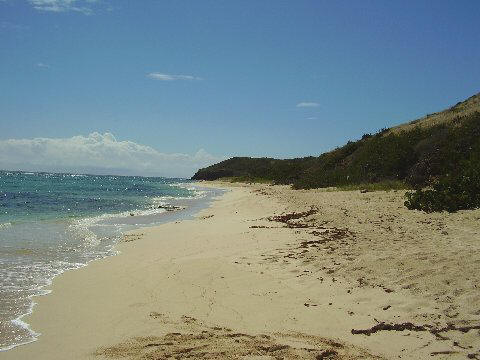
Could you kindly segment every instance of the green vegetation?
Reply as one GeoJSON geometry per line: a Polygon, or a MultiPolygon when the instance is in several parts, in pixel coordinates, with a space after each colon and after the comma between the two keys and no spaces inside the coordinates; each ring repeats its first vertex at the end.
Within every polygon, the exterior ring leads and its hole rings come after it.
{"type": "MultiPolygon", "coordinates": [[[[365,134],[360,140],[350,141],[345,145],[316,157],[280,160],[268,158],[232,158],[198,171],[192,179],[212,180],[224,177],[233,177],[238,181],[259,182],[264,181],[279,184],[290,184],[297,189],[332,187],[348,190],[353,189],[380,190],[414,188],[416,192],[408,193],[405,205],[410,209],[417,209],[427,211],[454,211],[463,209],[480,207],[480,112],[476,111],[459,116],[455,106],[439,114],[449,121],[439,122],[429,126],[422,126],[421,121],[406,130],[393,131],[384,129],[375,134],[365,134]]],[[[477,101],[480,94],[467,101],[477,101]]]]}
{"type": "Polygon", "coordinates": [[[271,184],[272,182],[273,181],[263,178],[259,177],[243,176],[235,176],[231,177],[223,177],[218,179],[218,180],[232,183],[256,183],[271,184]]]}
{"type": "Polygon", "coordinates": [[[439,178],[432,186],[432,188],[423,190],[419,189],[415,192],[406,194],[405,206],[409,209],[415,209],[430,212],[446,211],[451,212],[455,212],[459,210],[480,208],[480,158],[477,153],[475,158],[464,162],[459,174],[447,174],[439,178]]]}
{"type": "Polygon", "coordinates": [[[357,190],[370,192],[375,191],[380,191],[403,190],[407,190],[412,188],[409,185],[402,181],[389,180],[387,181],[383,181],[375,183],[351,184],[338,187],[336,189],[340,191],[355,191],[357,190]]]}

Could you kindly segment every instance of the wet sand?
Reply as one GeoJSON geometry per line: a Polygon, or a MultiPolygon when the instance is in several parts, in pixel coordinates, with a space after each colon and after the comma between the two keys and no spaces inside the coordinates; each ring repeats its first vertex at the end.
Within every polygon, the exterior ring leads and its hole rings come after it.
{"type": "Polygon", "coordinates": [[[65,273],[55,279],[50,296],[40,297],[32,315],[25,319],[41,335],[38,341],[0,354],[1,359],[349,359],[451,359],[480,358],[480,280],[480,210],[452,214],[427,214],[403,208],[403,192],[343,192],[320,190],[294,191],[285,186],[249,185],[236,186],[217,183],[206,186],[227,186],[229,191],[194,219],[169,223],[128,234],[118,248],[120,255],[91,263],[88,267],[65,273]]]}

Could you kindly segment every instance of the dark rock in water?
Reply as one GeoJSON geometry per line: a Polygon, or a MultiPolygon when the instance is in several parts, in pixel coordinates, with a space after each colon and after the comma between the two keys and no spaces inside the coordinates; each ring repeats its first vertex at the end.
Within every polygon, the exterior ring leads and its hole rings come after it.
{"type": "Polygon", "coordinates": [[[134,213],[130,213],[130,216],[134,216],[134,213]]]}
{"type": "Polygon", "coordinates": [[[184,207],[172,205],[171,204],[167,204],[165,205],[160,205],[156,208],[161,209],[165,209],[167,211],[172,211],[184,209],[182,208],[184,207]]]}

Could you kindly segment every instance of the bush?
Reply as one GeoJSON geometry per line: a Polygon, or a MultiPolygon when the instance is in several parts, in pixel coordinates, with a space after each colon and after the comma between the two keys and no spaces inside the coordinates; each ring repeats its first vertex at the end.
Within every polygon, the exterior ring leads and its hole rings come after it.
{"type": "Polygon", "coordinates": [[[456,175],[447,174],[434,183],[432,189],[420,190],[406,194],[405,206],[411,210],[415,209],[427,212],[438,212],[442,211],[455,212],[459,210],[480,208],[480,157],[477,153],[473,158],[462,163],[462,171],[456,175]]]}

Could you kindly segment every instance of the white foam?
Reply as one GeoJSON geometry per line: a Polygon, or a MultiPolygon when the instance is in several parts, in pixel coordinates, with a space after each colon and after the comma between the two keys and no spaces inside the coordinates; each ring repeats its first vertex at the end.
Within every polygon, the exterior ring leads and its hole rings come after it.
{"type": "Polygon", "coordinates": [[[12,224],[9,222],[5,223],[0,223],[0,230],[6,229],[10,227],[11,227],[12,224]]]}
{"type": "Polygon", "coordinates": [[[167,211],[162,208],[153,208],[151,209],[137,210],[127,211],[119,213],[108,213],[96,216],[76,220],[73,224],[69,225],[69,229],[84,239],[84,244],[90,247],[94,247],[99,245],[101,240],[91,229],[92,227],[101,226],[113,226],[109,223],[103,223],[107,220],[117,218],[128,218],[134,216],[144,216],[161,214],[167,211]]]}
{"type": "Polygon", "coordinates": [[[45,283],[29,290],[35,290],[34,294],[28,296],[30,303],[27,311],[9,322],[27,331],[31,338],[27,340],[1,348],[0,347],[0,352],[10,350],[16,347],[26,345],[37,341],[41,333],[34,331],[29,324],[22,320],[23,318],[33,313],[33,310],[36,304],[33,298],[35,297],[49,295],[53,290],[43,288],[51,286],[55,277],[67,271],[76,269],[87,266],[89,262],[96,259],[93,259],[84,263],[71,263],[63,261],[55,261],[59,265],[64,265],[52,273],[49,273],[47,278],[45,278],[45,283]]]}
{"type": "Polygon", "coordinates": [[[171,202],[174,201],[182,200],[195,199],[191,197],[187,197],[163,196],[158,196],[160,197],[155,197],[151,198],[151,202],[153,203],[153,206],[162,206],[171,205],[171,202]]]}
{"type": "MultiPolygon", "coordinates": [[[[2,348],[0,348],[0,352],[10,350],[18,346],[29,344],[36,341],[41,334],[41,333],[36,332],[32,329],[31,329],[30,325],[22,320],[25,316],[32,315],[33,309],[36,304],[32,299],[30,304],[30,305],[26,313],[19,316],[11,321],[11,323],[17,326],[26,330],[32,338],[17,344],[10,345],[2,348]]],[[[38,295],[33,295],[28,298],[31,298],[38,295]]]]}
{"type": "Polygon", "coordinates": [[[201,190],[194,186],[194,184],[190,183],[184,183],[178,182],[171,185],[174,186],[179,187],[185,189],[194,193],[194,197],[183,197],[180,199],[195,199],[202,198],[207,196],[207,191],[201,190]]]}

